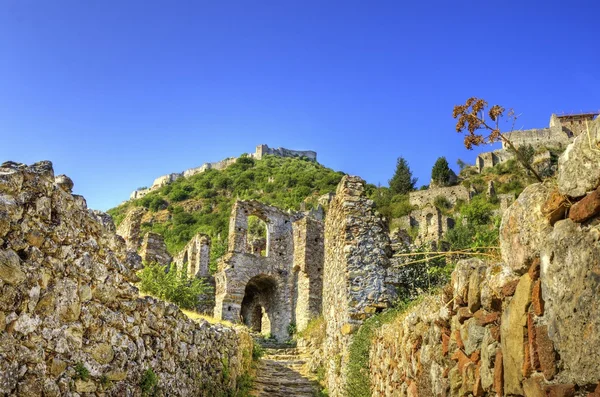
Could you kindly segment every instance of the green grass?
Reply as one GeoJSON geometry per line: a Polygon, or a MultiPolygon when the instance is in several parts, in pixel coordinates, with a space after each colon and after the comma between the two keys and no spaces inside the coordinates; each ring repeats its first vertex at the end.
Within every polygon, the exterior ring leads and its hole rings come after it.
{"type": "Polygon", "coordinates": [[[369,353],[375,333],[382,325],[390,323],[415,305],[422,301],[422,296],[410,302],[401,302],[396,306],[373,316],[364,321],[364,322],[356,333],[349,348],[349,359],[347,367],[347,376],[348,382],[346,386],[347,397],[371,397],[371,387],[369,367],[369,353]]]}

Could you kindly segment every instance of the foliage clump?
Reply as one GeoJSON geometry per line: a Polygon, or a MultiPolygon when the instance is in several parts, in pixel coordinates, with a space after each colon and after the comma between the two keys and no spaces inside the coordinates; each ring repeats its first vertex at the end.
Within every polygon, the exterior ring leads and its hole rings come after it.
{"type": "Polygon", "coordinates": [[[187,269],[183,267],[179,269],[172,265],[169,267],[155,263],[145,264],[144,269],[137,273],[141,280],[138,285],[141,292],[154,296],[157,298],[171,302],[182,308],[194,310],[197,307],[199,296],[209,293],[213,289],[203,278],[188,278],[187,273],[187,269]]]}
{"type": "Polygon", "coordinates": [[[153,368],[148,368],[143,374],[139,383],[141,391],[143,396],[151,396],[155,394],[158,383],[158,377],[152,369],[153,368]]]}

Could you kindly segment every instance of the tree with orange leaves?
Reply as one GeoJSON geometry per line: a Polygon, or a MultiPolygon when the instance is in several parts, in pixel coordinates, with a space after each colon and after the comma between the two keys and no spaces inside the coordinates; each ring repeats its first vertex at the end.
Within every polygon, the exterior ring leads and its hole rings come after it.
{"type": "Polygon", "coordinates": [[[456,130],[459,133],[465,133],[464,144],[466,148],[470,150],[475,146],[488,143],[501,142],[505,143],[524,167],[533,174],[538,181],[542,183],[542,179],[529,162],[524,158],[522,154],[507,137],[507,136],[500,131],[500,119],[505,116],[509,120],[513,120],[511,132],[514,130],[514,124],[517,118],[512,108],[504,115],[505,109],[499,105],[494,105],[488,109],[488,116],[491,121],[490,125],[485,119],[485,111],[488,106],[487,101],[476,97],[472,97],[467,100],[464,105],[455,105],[453,112],[453,118],[457,119],[456,130]],[[482,130],[486,131],[487,135],[478,132],[482,130]]]}

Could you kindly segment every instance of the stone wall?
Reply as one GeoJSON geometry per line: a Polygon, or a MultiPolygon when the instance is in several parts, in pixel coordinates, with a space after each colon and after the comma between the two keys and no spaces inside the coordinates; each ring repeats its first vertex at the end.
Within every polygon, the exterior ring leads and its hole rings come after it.
{"type": "Polygon", "coordinates": [[[317,161],[317,153],[313,151],[306,151],[292,150],[280,147],[278,148],[270,148],[265,144],[261,144],[256,147],[255,153],[251,155],[254,158],[260,160],[265,155],[273,155],[281,157],[305,157],[313,161],[317,161]]]}
{"type": "Polygon", "coordinates": [[[142,241],[142,237],[140,234],[140,229],[143,215],[148,211],[142,207],[136,207],[129,210],[125,217],[115,232],[124,239],[129,250],[137,251],[140,246],[142,241]]]}
{"type": "Polygon", "coordinates": [[[179,269],[186,265],[189,278],[198,277],[211,277],[209,266],[210,258],[210,246],[211,242],[210,237],[202,233],[198,233],[189,241],[183,249],[175,256],[174,261],[175,264],[179,269]]]}
{"type": "Polygon", "coordinates": [[[533,397],[556,396],[596,396],[600,394],[600,316],[596,308],[600,305],[600,233],[600,168],[592,166],[600,163],[600,128],[596,120],[590,130],[591,146],[587,134],[577,137],[561,157],[559,163],[558,187],[550,183],[529,185],[504,213],[500,230],[502,263],[485,263],[479,259],[461,260],[453,271],[451,283],[440,294],[428,297],[390,324],[378,329],[370,354],[370,371],[373,396],[522,396],[533,397]]]}
{"type": "MultiPolygon", "coordinates": [[[[561,127],[556,126],[547,128],[515,131],[511,133],[506,133],[504,134],[513,144],[517,148],[524,145],[530,145],[535,148],[544,147],[548,147],[565,148],[571,141],[569,136],[563,131],[561,127]]],[[[503,149],[508,149],[507,145],[504,142],[502,145],[503,149]]]]}
{"type": "Polygon", "coordinates": [[[127,250],[124,240],[115,234],[115,228],[110,217],[103,213],[88,210],[82,197],[72,195],[64,183],[55,183],[52,165],[47,161],[28,166],[7,162],[0,166],[0,395],[30,396],[89,395],[142,396],[142,379],[145,373],[155,373],[158,380],[156,395],[207,396],[225,395],[235,390],[237,379],[251,364],[252,340],[245,331],[189,320],[177,307],[149,297],[140,299],[137,289],[130,283],[138,281],[135,272],[142,268],[141,259],[135,252],[127,250]]]}
{"type": "Polygon", "coordinates": [[[323,313],[326,323],[326,337],[324,349],[327,365],[326,383],[331,396],[336,397],[346,396],[346,368],[348,361],[348,349],[354,333],[366,318],[387,307],[394,300],[395,292],[391,286],[385,284],[386,270],[390,265],[389,257],[391,254],[390,243],[386,228],[381,218],[376,214],[373,202],[365,197],[364,188],[364,181],[357,177],[344,176],[330,205],[325,224],[325,265],[323,285],[323,313]]]}
{"type": "Polygon", "coordinates": [[[185,177],[189,177],[206,171],[210,169],[218,170],[222,170],[228,167],[236,162],[238,158],[230,157],[223,160],[217,162],[209,163],[205,163],[201,166],[196,168],[188,169],[181,174],[185,177]]]}
{"type": "Polygon", "coordinates": [[[140,256],[145,263],[158,263],[165,266],[171,264],[172,258],[168,251],[162,235],[152,232],[147,232],[144,236],[139,252],[140,256]]]}
{"type": "Polygon", "coordinates": [[[228,251],[219,264],[219,272],[215,275],[216,287],[215,317],[235,322],[243,322],[257,332],[272,336],[281,341],[289,339],[290,326],[300,319],[303,324],[320,310],[320,288],[321,282],[323,241],[322,222],[300,213],[285,211],[254,201],[237,201],[233,207],[230,221],[228,251]],[[248,220],[249,216],[256,216],[267,225],[266,256],[262,256],[248,241],[248,220]]]}
{"type": "Polygon", "coordinates": [[[296,274],[296,296],[295,321],[298,331],[304,330],[309,320],[320,315],[322,307],[324,252],[324,227],[323,222],[309,217],[305,217],[293,223],[294,245],[294,274],[296,274]]]}
{"type": "Polygon", "coordinates": [[[466,202],[469,202],[471,198],[471,193],[468,188],[462,185],[455,185],[457,186],[433,188],[425,190],[414,191],[409,193],[409,201],[410,205],[420,208],[434,203],[435,199],[439,196],[445,197],[452,205],[456,204],[457,200],[462,200],[466,202]]]}

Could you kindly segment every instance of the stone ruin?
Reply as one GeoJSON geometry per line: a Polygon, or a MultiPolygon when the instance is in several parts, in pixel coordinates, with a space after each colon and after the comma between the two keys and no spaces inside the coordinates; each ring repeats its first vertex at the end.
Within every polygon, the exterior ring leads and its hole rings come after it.
{"type": "Polygon", "coordinates": [[[187,267],[187,273],[190,278],[197,277],[209,278],[211,276],[209,268],[210,254],[210,247],[211,241],[209,236],[199,233],[192,238],[186,245],[180,253],[175,256],[174,263],[178,268],[185,266],[187,267]]]}
{"type": "MultiPolygon", "coordinates": [[[[130,200],[143,198],[147,194],[164,186],[171,183],[180,178],[185,177],[189,177],[206,171],[210,169],[222,170],[237,162],[237,157],[230,157],[220,161],[209,163],[205,163],[199,167],[192,168],[179,173],[173,173],[161,176],[155,179],[152,185],[148,188],[141,188],[136,190],[130,194],[130,200]]],[[[280,157],[305,157],[312,161],[317,161],[317,153],[314,151],[301,151],[288,149],[280,147],[278,148],[271,148],[265,144],[261,144],[256,147],[255,153],[249,154],[249,157],[260,160],[266,155],[272,155],[280,157]]]]}
{"type": "Polygon", "coordinates": [[[219,272],[215,275],[216,285],[216,302],[214,314],[217,318],[234,322],[242,322],[250,327],[253,331],[271,335],[279,340],[286,340],[290,338],[289,328],[293,323],[301,330],[311,317],[317,316],[321,310],[321,300],[323,265],[323,223],[301,213],[285,212],[277,208],[254,201],[237,201],[233,207],[230,222],[228,251],[219,264],[219,272]],[[248,240],[248,220],[249,216],[255,216],[265,222],[267,231],[265,256],[261,256],[260,251],[252,250],[248,240]]]}
{"type": "MultiPolygon", "coordinates": [[[[578,114],[564,115],[559,116],[552,113],[548,128],[524,130],[520,130],[509,133],[505,133],[506,137],[513,143],[516,148],[526,145],[530,145],[535,149],[549,148],[564,149],[578,136],[587,132],[587,129],[599,114],[596,112],[578,114]]],[[[481,153],[476,160],[476,165],[477,171],[481,173],[484,169],[489,168],[512,159],[514,155],[509,149],[507,145],[503,141],[502,149],[489,152],[481,153]]],[[[539,162],[545,162],[543,157],[550,155],[550,152],[544,152],[541,157],[534,158],[534,163],[539,162]]]]}

